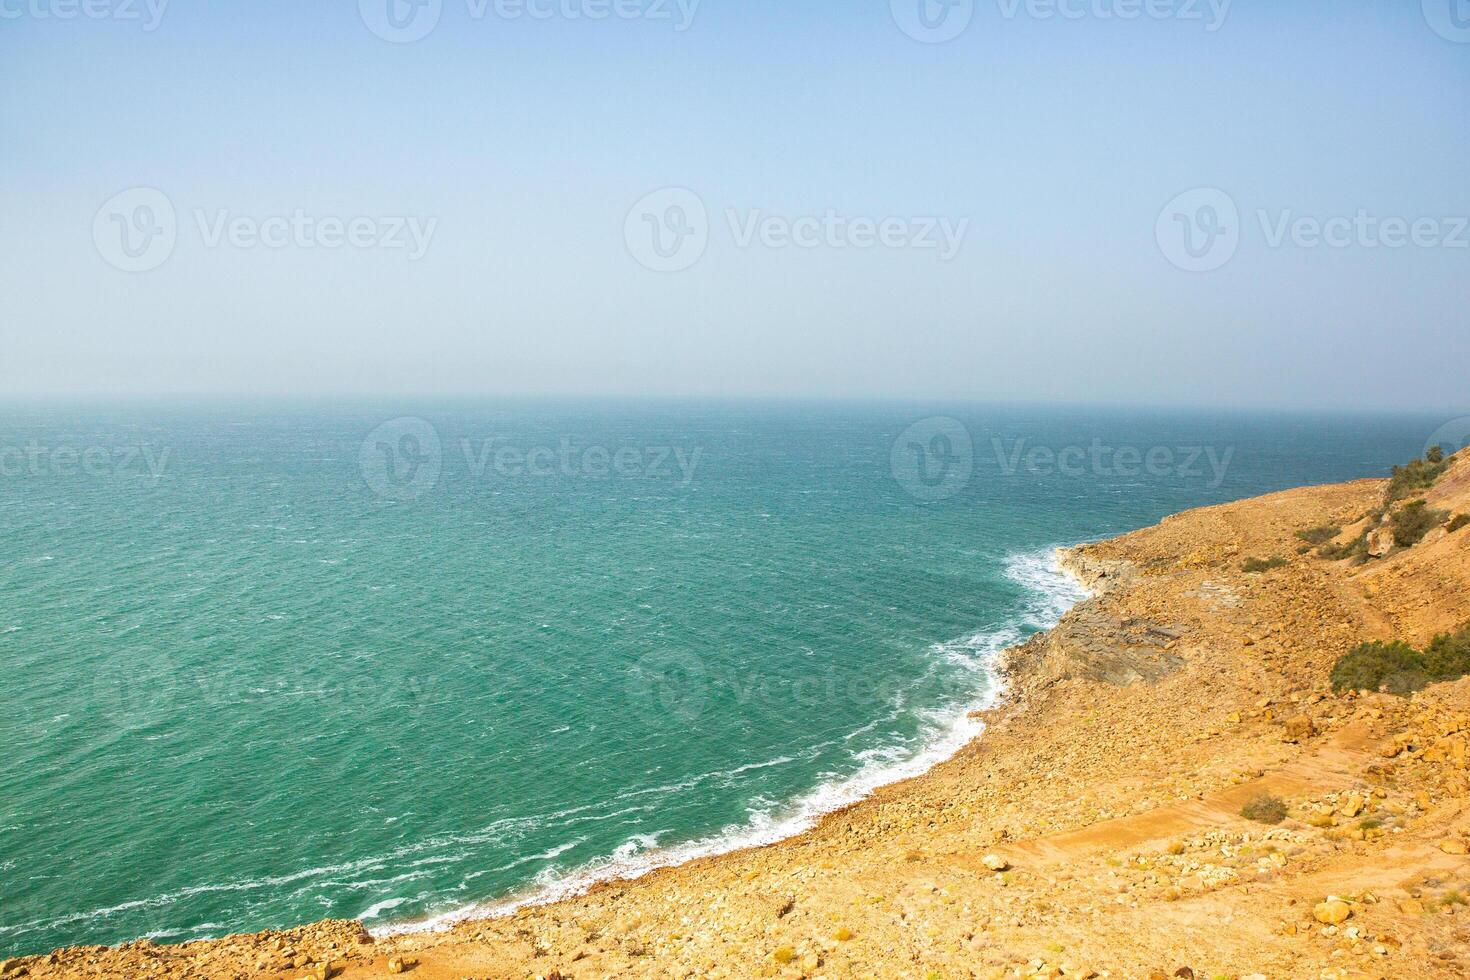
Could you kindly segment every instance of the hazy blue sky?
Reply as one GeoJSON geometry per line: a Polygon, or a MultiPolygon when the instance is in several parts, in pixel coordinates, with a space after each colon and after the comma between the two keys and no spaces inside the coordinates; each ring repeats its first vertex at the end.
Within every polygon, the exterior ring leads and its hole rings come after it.
{"type": "Polygon", "coordinates": [[[1446,408],[1470,403],[1470,1],[1316,0],[1064,0],[1055,4],[913,0],[683,0],[426,0],[426,7],[349,2],[150,0],[0,0],[1,386],[5,392],[540,393],[850,396],[1446,408]],[[1331,245],[1291,221],[1329,222],[1331,245]]]}

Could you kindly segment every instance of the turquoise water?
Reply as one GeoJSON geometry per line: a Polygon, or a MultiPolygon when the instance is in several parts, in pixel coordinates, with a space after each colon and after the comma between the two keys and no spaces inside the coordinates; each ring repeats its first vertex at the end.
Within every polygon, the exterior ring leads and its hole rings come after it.
{"type": "Polygon", "coordinates": [[[552,894],[602,876],[783,835],[882,782],[923,769],[973,733],[962,716],[992,693],[986,664],[995,650],[1053,622],[1077,594],[1049,565],[1050,548],[1147,524],[1180,509],[1292,486],[1376,474],[1417,453],[1442,419],[1170,414],[1024,408],[671,404],[383,404],[343,406],[13,406],[0,411],[0,521],[7,544],[0,595],[0,955],[149,935],[168,942],[340,916],[391,929],[552,894]],[[1092,461],[1093,444],[1172,452],[1170,467],[1092,461]],[[1069,460],[1066,471],[1027,453],[1038,447],[1069,460]],[[1185,467],[1191,446],[1214,451],[1185,467]]]}

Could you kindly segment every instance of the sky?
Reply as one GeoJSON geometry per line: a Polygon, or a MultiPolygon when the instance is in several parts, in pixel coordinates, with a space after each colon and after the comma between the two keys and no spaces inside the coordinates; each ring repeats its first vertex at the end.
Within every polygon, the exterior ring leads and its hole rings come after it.
{"type": "Polygon", "coordinates": [[[906,399],[1433,410],[1470,407],[1470,0],[531,0],[255,0],[0,0],[0,390],[13,395],[602,395],[906,399]]]}

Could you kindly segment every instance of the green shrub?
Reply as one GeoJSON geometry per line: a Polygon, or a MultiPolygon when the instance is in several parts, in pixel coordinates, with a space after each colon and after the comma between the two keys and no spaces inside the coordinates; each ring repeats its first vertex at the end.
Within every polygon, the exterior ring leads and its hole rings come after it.
{"type": "Polygon", "coordinates": [[[1442,446],[1437,445],[1430,448],[1426,453],[1424,458],[1426,462],[1437,465],[1443,462],[1444,456],[1442,446]]]}
{"type": "Polygon", "coordinates": [[[1395,466],[1386,494],[1386,500],[1390,504],[1433,485],[1449,466],[1441,457],[1438,462],[1432,462],[1427,459],[1417,459],[1404,466],[1395,466]]]}
{"type": "Polygon", "coordinates": [[[1470,514],[1458,514],[1448,523],[1448,532],[1453,533],[1470,524],[1470,514]]]}
{"type": "Polygon", "coordinates": [[[1264,792],[1257,795],[1243,805],[1240,812],[1242,816],[1253,821],[1269,824],[1277,824],[1283,821],[1287,815],[1287,807],[1282,799],[1264,792]]]}
{"type": "Polygon", "coordinates": [[[1428,508],[1425,500],[1419,499],[1406,504],[1394,512],[1390,520],[1395,542],[1399,547],[1411,547],[1419,542],[1430,530],[1443,524],[1448,515],[1445,511],[1428,508]]]}
{"type": "Polygon", "coordinates": [[[1312,546],[1324,545],[1333,540],[1341,533],[1341,528],[1336,525],[1323,525],[1296,532],[1296,536],[1303,541],[1312,546]]]}
{"type": "Polygon", "coordinates": [[[1359,645],[1339,660],[1332,670],[1330,677],[1334,691],[1386,689],[1395,694],[1406,694],[1422,687],[1430,681],[1423,656],[1403,642],[1384,643],[1375,641],[1359,645]]]}
{"type": "Polygon", "coordinates": [[[1423,656],[1426,671],[1434,680],[1452,680],[1470,674],[1470,625],[1455,633],[1437,636],[1426,649],[1423,656]]]}
{"type": "Polygon", "coordinates": [[[1244,562],[1242,568],[1246,573],[1258,573],[1281,567],[1288,564],[1286,559],[1279,557],[1273,557],[1269,559],[1250,558],[1244,562]]]}
{"type": "Polygon", "coordinates": [[[1368,544],[1367,543],[1369,531],[1365,530],[1356,537],[1350,541],[1340,545],[1328,544],[1323,546],[1318,552],[1319,556],[1329,560],[1340,560],[1348,558],[1356,558],[1366,561],[1368,544]]]}

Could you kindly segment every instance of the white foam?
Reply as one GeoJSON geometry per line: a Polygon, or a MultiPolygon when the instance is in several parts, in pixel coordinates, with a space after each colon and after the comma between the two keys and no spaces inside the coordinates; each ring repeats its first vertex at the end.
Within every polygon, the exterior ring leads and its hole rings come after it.
{"type": "Polygon", "coordinates": [[[365,921],[376,918],[383,914],[403,904],[410,899],[406,898],[394,898],[381,901],[371,906],[357,917],[359,921],[365,921]]]}
{"type": "MultiPolygon", "coordinates": [[[[932,714],[920,748],[915,752],[898,745],[875,747],[855,755],[863,764],[856,773],[833,779],[787,805],[754,806],[745,825],[730,826],[709,837],[658,849],[657,834],[637,834],[608,855],[566,872],[548,866],[525,892],[494,902],[465,906],[418,921],[390,924],[371,931],[381,936],[446,929],[467,920],[503,917],[529,906],[551,903],[584,893],[601,882],[637,879],[655,870],[783,840],[811,829],[823,816],[863,800],[880,788],[920,775],[952,757],[985,729],[983,723],[969,716],[975,710],[993,707],[1003,692],[993,673],[996,656],[1032,632],[1053,627],[1075,603],[1087,598],[1086,588],[1059,567],[1055,548],[1009,556],[1004,574],[1026,590],[1028,599],[1021,621],[936,646],[933,651],[944,660],[976,672],[980,685],[979,699],[932,714]]],[[[784,758],[742,769],[791,761],[784,758]]],[[[676,786],[693,785],[707,777],[699,777],[676,786]]]]}

